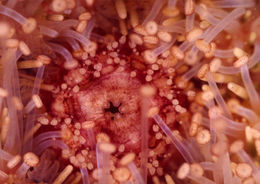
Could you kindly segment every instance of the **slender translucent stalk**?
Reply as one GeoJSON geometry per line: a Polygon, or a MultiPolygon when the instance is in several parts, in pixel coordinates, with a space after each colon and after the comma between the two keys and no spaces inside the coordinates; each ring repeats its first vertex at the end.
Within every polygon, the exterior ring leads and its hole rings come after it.
{"type": "Polygon", "coordinates": [[[211,138],[210,142],[211,144],[215,144],[217,140],[217,133],[213,125],[214,120],[212,119],[210,119],[210,130],[211,138]]]}
{"type": "Polygon", "coordinates": [[[209,43],[225,28],[234,20],[238,18],[244,14],[245,13],[245,9],[243,8],[236,8],[216,25],[205,37],[204,40],[205,41],[209,43]]]}
{"type": "Polygon", "coordinates": [[[45,70],[45,66],[41,66],[43,67],[38,68],[35,78],[34,85],[32,92],[32,94],[36,94],[39,95],[40,88],[43,77],[44,72],[45,70]]]}
{"type": "MultiPolygon", "coordinates": [[[[249,69],[253,67],[259,62],[260,54],[260,43],[258,42],[256,42],[254,46],[255,48],[254,47],[254,52],[250,58],[249,57],[248,67],[249,69]]],[[[217,71],[224,74],[231,74],[229,75],[238,74],[240,71],[240,69],[232,66],[220,66],[219,70],[217,71]]]]}
{"type": "Polygon", "coordinates": [[[231,184],[232,182],[232,173],[230,163],[230,159],[229,154],[228,152],[224,154],[223,157],[224,157],[223,159],[222,170],[224,178],[224,184],[231,184]]]}
{"type": "Polygon", "coordinates": [[[158,47],[156,48],[152,51],[155,56],[158,56],[169,49],[175,42],[176,40],[176,36],[171,42],[167,43],[163,43],[158,47]]]}
{"type": "Polygon", "coordinates": [[[57,22],[55,21],[45,21],[47,20],[42,21],[42,24],[53,29],[58,30],[56,31],[60,32],[64,30],[70,29],[71,28],[75,28],[78,24],[79,21],[76,19],[65,19],[67,20],[57,22]]]}
{"type": "Polygon", "coordinates": [[[186,27],[186,32],[189,32],[191,30],[193,30],[191,29],[195,26],[194,25],[195,14],[194,13],[191,15],[186,16],[186,22],[185,29],[186,27]]]}
{"type": "MultiPolygon", "coordinates": [[[[211,116],[209,120],[203,117],[203,119],[202,123],[207,127],[210,129],[211,137],[211,141],[210,139],[211,144],[215,144],[216,142],[217,137],[215,128],[214,127],[213,125],[214,121],[218,118],[212,118],[211,116]]],[[[210,109],[214,107],[216,105],[214,100],[212,99],[208,100],[207,99],[206,105],[208,109],[210,109]]]]}
{"type": "Polygon", "coordinates": [[[256,183],[256,184],[260,184],[260,170],[255,171],[253,174],[252,174],[254,179],[256,183]]]}
{"type": "Polygon", "coordinates": [[[212,25],[216,25],[220,20],[219,19],[215,17],[205,9],[201,6],[196,6],[195,8],[195,12],[201,17],[212,25]]]}
{"type": "Polygon", "coordinates": [[[90,39],[97,42],[102,43],[106,43],[107,42],[104,37],[98,34],[92,32],[90,36],[90,39]]]}
{"type": "Polygon", "coordinates": [[[223,176],[224,178],[222,170],[223,160],[223,156],[220,156],[216,163],[214,164],[213,169],[213,178],[216,184],[219,183],[223,183],[223,176]]]}
{"type": "Polygon", "coordinates": [[[208,72],[206,75],[206,76],[208,80],[209,85],[214,95],[216,101],[219,106],[222,110],[224,115],[229,118],[232,119],[232,116],[229,110],[228,109],[227,105],[221,94],[215,81],[214,80],[212,75],[208,72]]]}
{"type": "Polygon", "coordinates": [[[24,109],[25,113],[27,113],[27,114],[31,112],[35,107],[35,103],[32,101],[34,100],[30,100],[27,104],[24,109]]]}
{"type": "Polygon", "coordinates": [[[194,75],[195,77],[199,69],[202,64],[203,63],[200,63],[194,66],[184,74],[182,75],[182,79],[187,82],[188,81],[194,77],[194,75]]]}
{"type": "Polygon", "coordinates": [[[15,96],[21,99],[18,72],[16,64],[17,60],[20,58],[21,54],[20,52],[16,52],[16,50],[14,49],[8,49],[4,51],[2,56],[1,61],[3,65],[3,88],[7,91],[9,95],[6,100],[7,104],[8,111],[8,115],[10,118],[10,122],[8,131],[8,135],[4,144],[4,150],[9,151],[7,152],[17,153],[19,152],[21,148],[20,143],[21,137],[23,134],[23,120],[21,112],[17,111],[17,110],[13,105],[12,99],[9,97],[15,96]]]}
{"type": "Polygon", "coordinates": [[[189,49],[192,45],[193,43],[186,41],[182,42],[182,43],[179,47],[182,52],[184,52],[189,49]]]}
{"type": "Polygon", "coordinates": [[[254,52],[252,56],[249,58],[248,67],[251,68],[256,65],[259,61],[260,55],[260,43],[258,42],[256,42],[254,46],[255,48],[254,47],[254,52]]]}
{"type": "Polygon", "coordinates": [[[238,151],[237,154],[241,162],[244,162],[249,164],[253,169],[253,173],[259,172],[259,170],[254,163],[250,157],[245,151],[246,150],[242,149],[238,151]]]}
{"type": "Polygon", "coordinates": [[[149,100],[146,96],[142,101],[141,112],[141,133],[142,131],[141,138],[141,164],[142,176],[145,183],[147,183],[147,172],[148,154],[148,143],[149,129],[148,124],[149,126],[148,116],[147,118],[148,111],[150,104],[149,100]]]}
{"type": "MultiPolygon", "coordinates": [[[[45,68],[45,66],[41,66],[43,67],[38,68],[38,70],[35,78],[34,85],[32,92],[32,95],[36,94],[38,95],[39,93],[42,80],[45,68]]],[[[35,123],[35,109],[34,109],[27,115],[25,131],[25,135],[27,135],[30,130],[34,127],[35,123]]],[[[25,153],[32,150],[33,143],[32,141],[32,137],[30,137],[24,144],[23,149],[23,153],[25,153]]]]}
{"type": "Polygon", "coordinates": [[[191,49],[186,53],[187,57],[186,55],[185,60],[189,62],[189,60],[193,61],[192,64],[193,65],[197,64],[198,60],[199,62],[198,56],[199,50],[194,44],[191,49]]]}
{"type": "Polygon", "coordinates": [[[173,134],[171,130],[161,118],[158,114],[156,115],[154,115],[153,118],[155,121],[160,127],[167,136],[168,137],[169,137],[171,141],[179,152],[182,155],[186,162],[190,163],[194,162],[193,156],[190,153],[186,146],[173,134]]]}
{"type": "Polygon", "coordinates": [[[68,42],[74,51],[76,51],[80,50],[80,45],[79,44],[75,39],[71,38],[65,38],[66,42],[68,42]]]}
{"type": "Polygon", "coordinates": [[[101,173],[102,178],[100,182],[98,183],[102,184],[106,184],[107,182],[108,181],[109,181],[110,170],[110,166],[109,162],[110,158],[110,154],[108,153],[102,153],[103,155],[103,162],[102,175],[101,173]]]}
{"type": "Polygon", "coordinates": [[[108,180],[109,182],[110,168],[109,160],[110,158],[110,154],[104,152],[99,149],[99,144],[97,144],[96,149],[97,164],[98,170],[98,183],[101,184],[106,184],[108,180]]]}
{"type": "MultiPolygon", "coordinates": [[[[186,145],[188,150],[189,150],[191,155],[193,156],[194,160],[196,160],[196,162],[200,162],[204,160],[205,160],[205,158],[196,140],[192,138],[186,138],[188,139],[183,139],[182,142],[185,146],[186,145]]],[[[187,135],[187,137],[189,137],[188,132],[186,133],[187,135]]]]}
{"type": "Polygon", "coordinates": [[[40,27],[39,25],[40,31],[42,34],[50,37],[53,38],[57,37],[59,33],[55,30],[46,26],[41,25],[40,27]]]}
{"type": "Polygon", "coordinates": [[[23,176],[24,178],[27,172],[30,168],[30,166],[29,166],[25,163],[24,163],[17,169],[16,173],[18,176],[22,178],[23,176]]]}
{"type": "Polygon", "coordinates": [[[243,65],[240,70],[241,70],[241,73],[242,79],[244,83],[244,85],[247,91],[250,101],[251,105],[255,111],[259,111],[260,103],[260,99],[258,93],[255,88],[250,76],[248,67],[247,65],[243,65]]]}
{"type": "Polygon", "coordinates": [[[227,127],[234,130],[240,131],[244,131],[245,127],[246,127],[245,124],[234,121],[228,118],[227,117],[220,114],[219,117],[224,120],[227,124],[227,127]]]}
{"type": "Polygon", "coordinates": [[[45,150],[50,147],[59,148],[62,150],[64,149],[68,149],[68,147],[63,141],[59,140],[45,140],[45,141],[41,143],[34,148],[35,149],[34,152],[38,155],[39,155],[45,150]]]}
{"type": "Polygon", "coordinates": [[[234,57],[233,50],[233,49],[222,50],[220,49],[216,49],[214,53],[214,56],[220,58],[233,58],[234,57]]]}
{"type": "Polygon", "coordinates": [[[80,33],[77,32],[72,30],[66,30],[62,32],[61,31],[61,36],[65,37],[72,38],[78,41],[84,46],[88,45],[90,42],[90,40],[88,39],[80,33]]]}
{"type": "Polygon", "coordinates": [[[5,160],[9,160],[13,158],[13,157],[14,156],[9,153],[1,149],[0,150],[0,159],[5,160]]]}
{"type": "Polygon", "coordinates": [[[175,25],[165,26],[159,26],[159,30],[164,31],[166,31],[170,33],[181,33],[185,32],[185,30],[184,26],[178,25],[173,24],[175,25]]]}
{"type": "Polygon", "coordinates": [[[207,28],[201,36],[200,39],[204,39],[214,28],[213,26],[209,26],[211,27],[207,28]]]}
{"type": "Polygon", "coordinates": [[[206,162],[200,162],[200,165],[204,168],[202,169],[211,171],[215,168],[213,168],[214,164],[213,162],[209,162],[205,161],[206,162]]]}
{"type": "Polygon", "coordinates": [[[223,18],[227,16],[229,12],[219,8],[213,8],[207,7],[207,9],[211,15],[212,14],[214,16],[219,18],[223,18]]]}
{"type": "MultiPolygon", "coordinates": [[[[236,122],[232,120],[231,120],[226,117],[222,115],[220,115],[219,118],[224,120],[227,123],[225,128],[224,133],[229,136],[236,138],[238,138],[244,134],[245,125],[242,123],[236,122]]],[[[205,127],[210,129],[210,128],[212,125],[213,121],[211,121],[207,118],[203,117],[202,125],[205,126],[205,127]]]]}
{"type": "Polygon", "coordinates": [[[142,24],[143,25],[144,25],[148,22],[155,19],[156,17],[159,13],[165,2],[165,0],[155,0],[153,5],[149,13],[144,20],[142,24]]]}
{"type": "Polygon", "coordinates": [[[14,10],[3,5],[0,5],[0,14],[10,17],[10,18],[15,20],[15,21],[21,25],[23,25],[26,21],[27,19],[23,16],[14,10]]]}
{"type": "Polygon", "coordinates": [[[98,145],[97,143],[96,148],[96,158],[97,162],[98,176],[98,180],[100,183],[102,179],[102,175],[103,161],[103,155],[102,155],[98,145]]]}
{"type": "Polygon", "coordinates": [[[61,132],[59,131],[48,131],[50,132],[46,132],[42,133],[36,137],[34,139],[34,141],[33,139],[35,145],[37,145],[43,141],[47,140],[48,139],[54,139],[61,138],[61,132]]]}
{"type": "Polygon", "coordinates": [[[82,180],[83,184],[90,184],[88,173],[88,170],[85,168],[80,168],[81,176],[82,176],[82,180]]]}
{"type": "Polygon", "coordinates": [[[91,18],[91,20],[89,21],[85,30],[83,33],[84,36],[88,39],[89,39],[92,32],[95,26],[95,18],[91,18]]]}
{"type": "Polygon", "coordinates": [[[128,166],[130,170],[138,184],[145,184],[145,181],[144,183],[143,179],[136,166],[132,161],[128,166]]]}
{"type": "Polygon", "coordinates": [[[243,0],[220,0],[218,1],[213,1],[212,3],[213,7],[218,8],[237,8],[241,7],[246,8],[253,7],[255,4],[255,2],[251,0],[245,0],[247,1],[243,0]]]}
{"type": "Polygon", "coordinates": [[[63,56],[67,62],[69,62],[73,60],[73,58],[70,52],[64,47],[58,44],[50,43],[47,44],[50,45],[54,52],[55,52],[63,56]]]}
{"type": "Polygon", "coordinates": [[[92,128],[88,128],[86,131],[87,131],[87,135],[90,142],[90,143],[92,150],[94,150],[96,145],[96,142],[94,132],[92,128]]]}
{"type": "Polygon", "coordinates": [[[179,20],[181,21],[176,22],[171,25],[163,26],[160,25],[159,28],[160,31],[165,31],[175,33],[181,33],[185,32],[185,26],[186,20],[179,20]]]}
{"type": "Polygon", "coordinates": [[[240,105],[237,106],[233,109],[236,114],[244,117],[250,121],[252,123],[258,123],[260,120],[260,119],[256,113],[252,110],[248,108],[244,107],[240,105]]]}
{"type": "Polygon", "coordinates": [[[4,172],[5,171],[0,170],[0,181],[4,182],[5,181],[10,177],[4,172]]]}

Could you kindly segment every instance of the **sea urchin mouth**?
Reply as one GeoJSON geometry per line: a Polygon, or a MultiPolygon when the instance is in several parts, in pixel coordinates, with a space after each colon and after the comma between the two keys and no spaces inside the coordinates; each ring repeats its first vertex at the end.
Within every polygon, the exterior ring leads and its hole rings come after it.
{"type": "Polygon", "coordinates": [[[75,111],[80,122],[94,122],[94,133],[103,132],[107,134],[111,137],[113,143],[120,145],[121,144],[125,144],[127,151],[130,147],[134,149],[138,148],[140,144],[140,94],[139,89],[141,85],[136,79],[131,78],[129,74],[121,72],[113,72],[112,74],[102,77],[92,84],[87,90],[77,93],[73,98],[76,103],[75,107],[75,111]]]}

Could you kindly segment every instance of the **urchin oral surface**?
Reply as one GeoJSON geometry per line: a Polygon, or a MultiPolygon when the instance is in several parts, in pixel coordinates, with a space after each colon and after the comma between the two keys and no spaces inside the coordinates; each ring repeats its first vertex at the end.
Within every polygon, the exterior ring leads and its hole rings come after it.
{"type": "Polygon", "coordinates": [[[11,184],[39,183],[70,184],[106,184],[133,183],[138,184],[155,183],[199,183],[204,184],[259,183],[260,130],[259,65],[259,0],[221,0],[213,2],[205,0],[84,0],[5,0],[0,2],[0,183],[11,184]]]}
{"type": "Polygon", "coordinates": [[[77,101],[78,107],[77,112],[80,112],[79,118],[85,121],[94,121],[97,128],[96,132],[107,132],[111,137],[113,142],[117,144],[125,144],[126,148],[132,145],[139,147],[138,144],[140,140],[140,98],[139,89],[141,84],[135,79],[132,79],[129,74],[121,72],[115,72],[102,78],[96,82],[87,90],[81,92],[75,96],[75,101],[77,101]]]}

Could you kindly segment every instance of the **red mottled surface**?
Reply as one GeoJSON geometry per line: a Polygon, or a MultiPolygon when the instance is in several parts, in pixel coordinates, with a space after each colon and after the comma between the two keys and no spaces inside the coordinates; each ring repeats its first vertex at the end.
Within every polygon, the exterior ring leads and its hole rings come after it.
{"type": "Polygon", "coordinates": [[[86,90],[78,93],[74,95],[74,99],[76,102],[75,113],[76,111],[78,119],[82,122],[85,121],[95,121],[95,126],[94,130],[96,133],[101,132],[107,133],[111,138],[113,143],[120,144],[125,144],[127,147],[132,148],[139,147],[140,133],[140,98],[139,91],[140,83],[135,79],[130,78],[129,74],[121,72],[116,72],[105,76],[95,82],[86,90]]]}

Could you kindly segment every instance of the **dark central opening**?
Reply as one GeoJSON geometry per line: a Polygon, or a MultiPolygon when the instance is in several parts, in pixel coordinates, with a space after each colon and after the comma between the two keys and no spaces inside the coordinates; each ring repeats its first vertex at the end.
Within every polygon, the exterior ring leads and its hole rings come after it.
{"type": "Polygon", "coordinates": [[[109,108],[105,108],[105,112],[109,112],[113,114],[120,113],[119,108],[121,105],[121,104],[118,106],[114,106],[112,102],[111,101],[109,102],[110,106],[109,108]]]}

